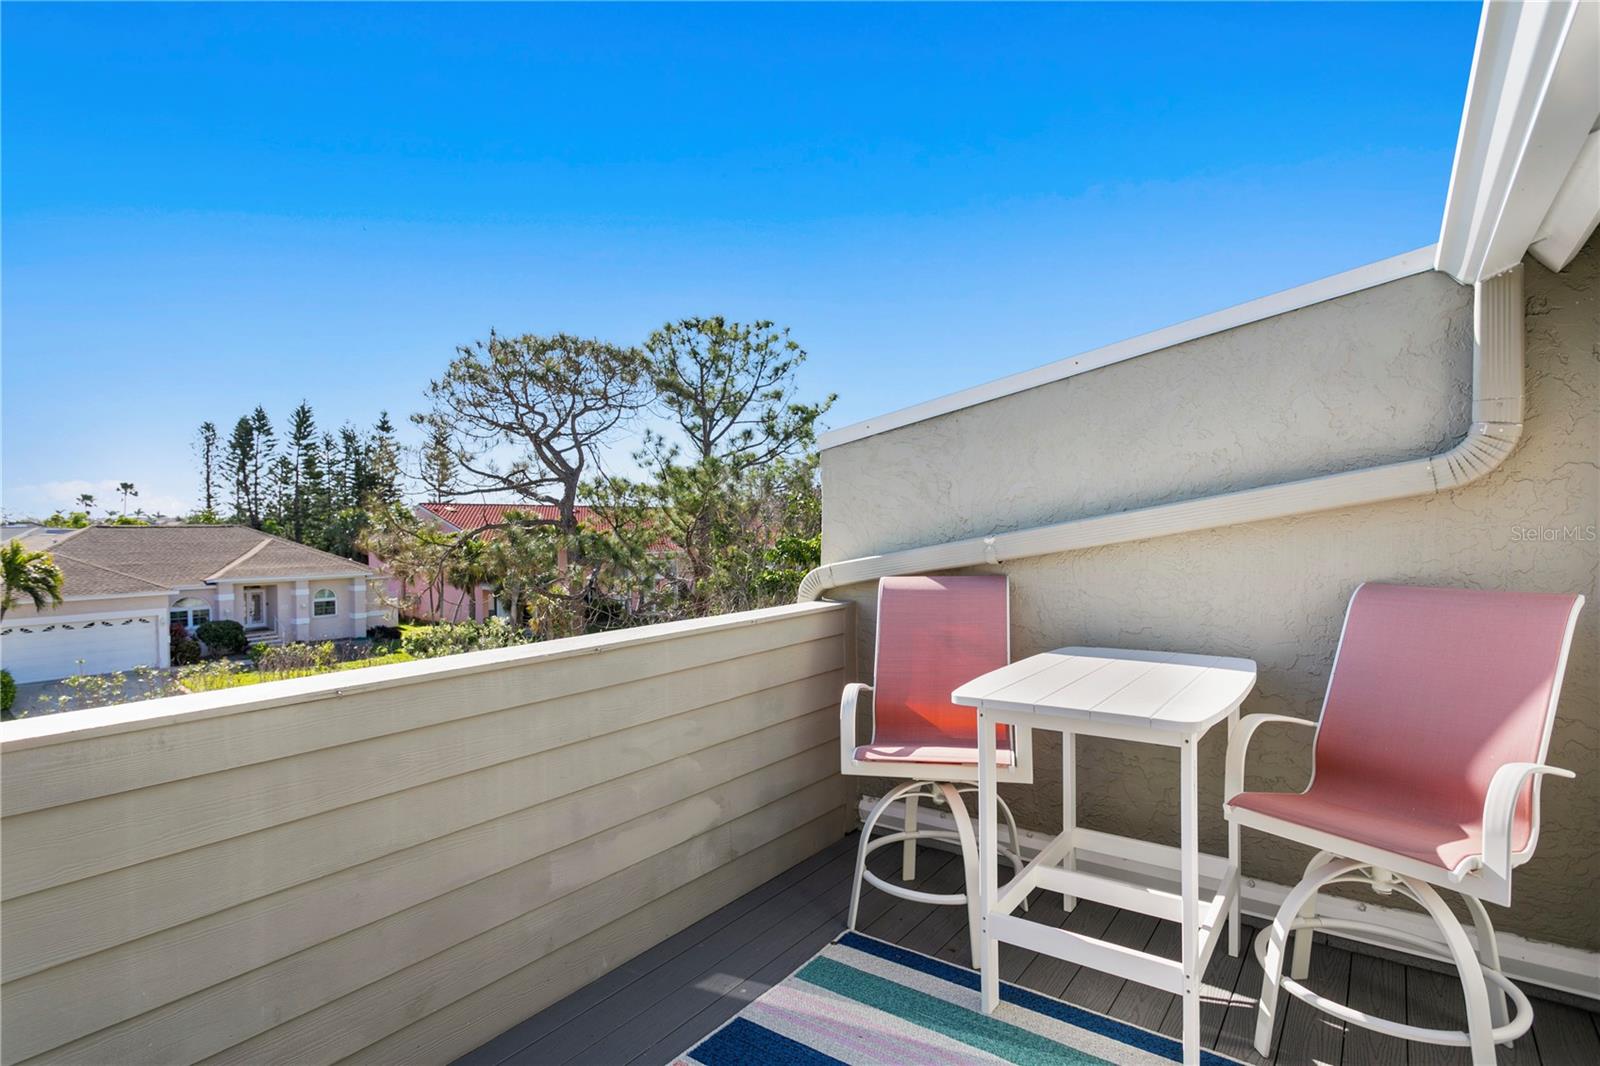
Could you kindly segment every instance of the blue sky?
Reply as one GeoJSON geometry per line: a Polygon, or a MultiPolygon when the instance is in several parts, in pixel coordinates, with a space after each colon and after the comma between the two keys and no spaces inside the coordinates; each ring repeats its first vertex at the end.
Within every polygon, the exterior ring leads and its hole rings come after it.
{"type": "Polygon", "coordinates": [[[577,332],[635,344],[665,319],[698,313],[778,320],[810,351],[803,390],[841,395],[829,423],[838,426],[1423,245],[1436,238],[1479,11],[1472,4],[990,6],[6,5],[0,60],[3,416],[0,497],[8,514],[45,511],[110,481],[136,481],[148,507],[188,507],[197,492],[189,442],[203,418],[225,426],[259,402],[277,419],[305,397],[325,424],[410,414],[457,344],[500,332],[577,332]]]}

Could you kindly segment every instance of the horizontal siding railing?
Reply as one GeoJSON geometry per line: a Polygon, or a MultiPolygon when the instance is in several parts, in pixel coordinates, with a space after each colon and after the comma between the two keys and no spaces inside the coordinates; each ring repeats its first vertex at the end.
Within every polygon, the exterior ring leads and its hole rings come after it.
{"type": "Polygon", "coordinates": [[[839,838],[851,820],[848,791],[838,773],[836,700],[849,668],[851,607],[812,603],[5,724],[0,734],[0,1019],[3,1062],[442,1061],[466,1051],[839,838]]]}

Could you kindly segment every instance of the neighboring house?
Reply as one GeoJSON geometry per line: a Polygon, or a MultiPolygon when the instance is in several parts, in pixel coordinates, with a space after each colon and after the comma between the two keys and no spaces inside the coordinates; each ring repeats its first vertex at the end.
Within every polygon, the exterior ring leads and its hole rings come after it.
{"type": "Polygon", "coordinates": [[[29,549],[49,551],[65,576],[62,605],[36,613],[29,604],[18,604],[0,622],[0,661],[18,681],[50,680],[78,673],[104,673],[137,667],[170,665],[170,625],[177,622],[192,631],[204,621],[230,619],[242,622],[252,642],[324,640],[365,636],[368,626],[384,621],[385,611],[368,587],[375,573],[363,564],[243,526],[224,525],[92,526],[80,529],[27,528],[18,537],[29,549]]]}
{"type": "MultiPolygon", "coordinates": [[[[498,599],[496,586],[486,582],[470,592],[446,583],[440,595],[437,585],[414,579],[408,583],[388,574],[386,585],[388,603],[403,603],[407,616],[434,621],[459,621],[474,617],[480,620],[510,613],[509,606],[498,599]]],[[[478,539],[493,540],[498,533],[494,527],[504,523],[506,512],[515,511],[544,521],[555,522],[560,516],[556,506],[512,502],[492,503],[425,502],[412,509],[417,518],[450,534],[479,529],[478,539]]],[[[607,524],[586,505],[575,507],[575,519],[582,526],[592,529],[605,529],[607,524]]],[[[651,554],[674,555],[677,549],[668,541],[664,540],[651,549],[651,554]]],[[[374,569],[388,573],[383,559],[369,553],[368,562],[374,569]]]]}

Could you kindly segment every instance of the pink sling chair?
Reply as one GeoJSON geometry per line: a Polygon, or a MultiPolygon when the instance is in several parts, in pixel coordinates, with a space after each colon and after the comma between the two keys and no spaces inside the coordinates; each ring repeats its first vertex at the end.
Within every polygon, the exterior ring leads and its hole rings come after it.
{"type": "MultiPolygon", "coordinates": [[[[976,791],[978,764],[976,710],[951,703],[954,688],[1010,662],[1008,581],[1004,576],[881,578],[878,590],[874,686],[854,682],[845,687],[840,706],[841,766],[843,774],[912,780],[889,790],[876,804],[863,825],[849,913],[849,927],[855,929],[863,880],[894,896],[925,903],[967,906],[974,966],[978,964],[978,851],[974,827],[960,794],[976,791]],[[902,844],[902,881],[915,880],[917,840],[936,839],[959,844],[965,871],[965,892],[945,894],[929,893],[890,883],[866,868],[867,855],[881,847],[902,844]],[[956,830],[919,829],[918,806],[923,798],[949,808],[956,830]],[[905,803],[903,830],[872,839],[873,832],[886,810],[898,800],[905,803]],[[871,743],[857,746],[858,701],[863,693],[871,693],[871,743]]],[[[1001,782],[1032,783],[1030,733],[1002,729],[997,762],[1001,782]]],[[[1001,808],[1010,834],[1010,847],[1000,849],[1016,871],[1021,869],[1015,822],[1002,799],[1001,808]]]]}
{"type": "Polygon", "coordinates": [[[1529,1029],[1533,1015],[1527,997],[1502,974],[1492,926],[1482,901],[1509,905],[1512,869],[1532,858],[1539,830],[1539,782],[1545,774],[1571,778],[1573,773],[1543,764],[1582,596],[1365,584],[1351,600],[1319,722],[1264,714],[1245,717],[1229,742],[1226,788],[1231,858],[1237,861],[1241,825],[1319,850],[1254,947],[1265,971],[1254,1040],[1258,1053],[1270,1053],[1280,988],[1346,1022],[1413,1041],[1469,1047],[1474,1063],[1494,1063],[1494,1044],[1509,1044],[1529,1029]],[[1391,943],[1448,955],[1463,983],[1468,1023],[1466,1031],[1422,1028],[1387,1020],[1319,996],[1301,984],[1308,972],[1313,931],[1372,933],[1391,943]],[[1244,760],[1251,737],[1266,722],[1315,727],[1313,778],[1302,794],[1243,791],[1244,760]],[[1372,923],[1317,917],[1317,892],[1340,882],[1365,885],[1383,896],[1397,894],[1418,903],[1440,927],[1444,944],[1372,923]],[[1461,894],[1477,929],[1477,951],[1437,888],[1461,894]],[[1287,978],[1282,973],[1291,932],[1294,944],[1287,978]]]}

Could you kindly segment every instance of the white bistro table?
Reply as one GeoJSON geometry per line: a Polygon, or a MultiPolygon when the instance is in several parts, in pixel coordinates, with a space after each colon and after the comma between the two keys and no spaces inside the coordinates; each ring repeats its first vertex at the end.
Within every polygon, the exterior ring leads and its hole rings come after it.
{"type": "Polygon", "coordinates": [[[1071,647],[1026,658],[963,684],[952,693],[953,701],[978,710],[980,887],[982,1004],[986,1013],[994,1011],[999,999],[999,943],[1006,942],[1171,992],[1182,998],[1184,1064],[1200,1063],[1200,981],[1225,921],[1231,954],[1238,955],[1238,829],[1230,827],[1228,859],[1198,852],[1197,748],[1202,735],[1224,719],[1232,732],[1241,702],[1254,686],[1257,666],[1251,660],[1176,653],[1071,647]],[[1075,739],[1078,734],[1177,747],[1180,765],[1180,844],[1177,848],[1077,827],[1075,805],[1075,739]],[[1063,829],[1002,891],[998,884],[996,817],[996,725],[1061,732],[1063,829]],[[1069,911],[1080,896],[1181,924],[1181,958],[1175,961],[1013,915],[1035,886],[1061,893],[1069,911]],[[1076,869],[1076,859],[1107,856],[1139,868],[1179,872],[1177,892],[1076,869]],[[1201,897],[1202,875],[1213,886],[1207,898],[1201,897]]]}

